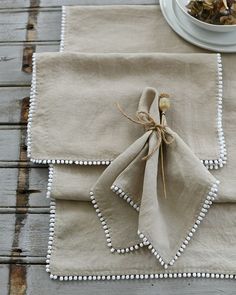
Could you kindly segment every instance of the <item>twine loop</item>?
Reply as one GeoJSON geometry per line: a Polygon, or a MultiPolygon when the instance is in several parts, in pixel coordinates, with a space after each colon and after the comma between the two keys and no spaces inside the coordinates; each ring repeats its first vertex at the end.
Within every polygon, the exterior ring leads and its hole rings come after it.
{"type": "MultiPolygon", "coordinates": [[[[174,141],[174,137],[173,136],[166,128],[167,127],[166,120],[162,120],[161,124],[157,123],[151,116],[150,114],[144,111],[140,111],[136,113],[135,117],[137,117],[135,119],[126,114],[119,104],[117,104],[117,106],[120,112],[128,119],[134,123],[141,125],[144,127],[145,131],[152,131],[156,133],[157,141],[157,143],[155,147],[149,154],[142,158],[143,160],[147,160],[151,158],[155,152],[159,149],[163,142],[168,145],[172,143],[174,141]]],[[[162,116],[166,116],[165,115],[162,111],[162,116]]]]}

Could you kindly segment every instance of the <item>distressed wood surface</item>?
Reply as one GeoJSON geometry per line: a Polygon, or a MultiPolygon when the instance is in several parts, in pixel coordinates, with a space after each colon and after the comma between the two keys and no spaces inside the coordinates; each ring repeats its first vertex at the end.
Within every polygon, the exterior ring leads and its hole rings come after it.
{"type": "MultiPolygon", "coordinates": [[[[21,86],[30,86],[31,79],[31,75],[27,71],[29,70],[25,67],[27,66],[26,57],[24,61],[24,53],[26,48],[30,49],[34,52],[53,52],[58,51],[59,48],[58,41],[57,44],[52,42],[48,43],[49,42],[41,44],[40,43],[34,44],[32,43],[12,45],[8,43],[0,46],[0,85],[9,87],[9,85],[16,86],[14,85],[21,86]],[[25,71],[22,70],[23,65],[25,71]]],[[[8,95],[13,95],[9,93],[14,91],[10,89],[8,95]]],[[[19,94],[18,98],[22,97],[19,90],[19,94]]],[[[4,95],[1,95],[2,100],[3,99],[4,95]]],[[[28,87],[28,95],[30,93],[28,87]]]]}
{"type": "Polygon", "coordinates": [[[0,125],[0,161],[5,162],[17,161],[18,160],[19,152],[19,146],[21,134],[22,127],[20,126],[8,126],[0,125]]]}
{"type": "Polygon", "coordinates": [[[33,165],[27,162],[25,142],[27,117],[32,65],[31,59],[33,52],[58,51],[59,47],[61,14],[61,5],[99,5],[122,4],[157,4],[159,0],[0,0],[0,106],[0,241],[0,295],[36,295],[47,294],[51,295],[74,294],[86,295],[95,294],[102,295],[125,294],[129,295],[138,294],[154,295],[191,294],[225,294],[230,295],[235,293],[236,281],[224,280],[209,280],[193,279],[142,281],[102,282],[67,282],[51,281],[44,269],[47,247],[49,216],[49,200],[45,198],[48,171],[45,167],[33,165]]]}
{"type": "Polygon", "coordinates": [[[9,269],[9,265],[2,265],[0,264],[0,293],[1,295],[5,295],[8,294],[8,285],[9,269]]]}
{"type": "Polygon", "coordinates": [[[46,185],[48,174],[48,168],[32,168],[26,167],[27,172],[24,172],[24,176],[20,173],[18,168],[0,168],[0,209],[2,213],[5,208],[5,212],[9,212],[10,209],[16,207],[17,185],[19,190],[20,182],[24,182],[24,178],[26,173],[28,174],[28,187],[23,188],[23,194],[28,194],[28,204],[26,204],[26,207],[33,208],[40,208],[44,209],[49,207],[49,200],[45,198],[46,194],[46,185]]]}
{"type": "MultiPolygon", "coordinates": [[[[23,123],[21,121],[21,106],[23,98],[28,97],[30,93],[30,91],[29,87],[1,87],[0,91],[0,124],[3,125],[11,124],[10,125],[23,123]]],[[[7,73],[6,69],[5,71],[5,75],[7,73]]]]}
{"type": "Polygon", "coordinates": [[[39,7],[51,7],[56,6],[56,7],[64,5],[99,5],[104,4],[102,5],[118,4],[122,5],[129,4],[156,4],[160,2],[157,0],[141,0],[143,1],[137,0],[85,0],[49,0],[51,1],[45,0],[1,0],[0,3],[0,9],[14,8],[18,8],[39,7]]]}

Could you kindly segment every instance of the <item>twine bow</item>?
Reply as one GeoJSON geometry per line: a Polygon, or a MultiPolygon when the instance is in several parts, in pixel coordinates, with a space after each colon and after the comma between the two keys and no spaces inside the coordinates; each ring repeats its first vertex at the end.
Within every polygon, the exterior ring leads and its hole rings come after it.
{"type": "MultiPolygon", "coordinates": [[[[172,134],[166,129],[167,125],[166,119],[165,116],[165,110],[169,108],[170,107],[166,108],[163,112],[161,109],[161,122],[160,124],[155,121],[151,116],[150,114],[144,111],[140,111],[136,113],[135,118],[133,118],[126,114],[117,102],[117,106],[120,112],[128,119],[132,122],[140,125],[144,127],[145,131],[151,131],[155,132],[157,139],[157,143],[156,145],[151,152],[149,152],[146,156],[141,159],[144,160],[149,160],[160,147],[161,169],[162,178],[163,186],[163,190],[165,198],[166,198],[166,187],[165,176],[164,165],[163,146],[163,142],[167,145],[171,144],[174,140],[174,138],[172,134]]],[[[163,95],[160,95],[160,99],[164,97],[163,95]]]]}

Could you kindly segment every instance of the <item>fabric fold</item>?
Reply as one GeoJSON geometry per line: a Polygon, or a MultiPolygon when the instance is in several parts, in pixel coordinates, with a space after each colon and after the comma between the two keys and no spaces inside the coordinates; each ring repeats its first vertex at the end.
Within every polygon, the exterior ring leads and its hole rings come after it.
{"type": "MultiPolygon", "coordinates": [[[[178,135],[167,126],[163,125],[168,136],[172,137],[173,141],[169,145],[162,141],[160,147],[155,150],[161,136],[152,125],[147,131],[126,150],[112,162],[98,180],[92,191],[91,196],[109,231],[113,233],[109,240],[109,244],[113,252],[116,244],[111,240],[117,235],[113,227],[115,223],[109,220],[117,213],[122,220],[122,214],[133,214],[133,240],[137,232],[136,242],[140,239],[151,251],[161,264],[166,268],[174,264],[181,254],[206,214],[217,194],[217,186],[218,182],[209,172],[191,150],[178,135]],[[106,199],[113,198],[109,188],[135,209],[136,213],[127,210],[118,212],[114,205],[107,207],[106,199]],[[163,148],[163,168],[160,164],[160,148],[163,148]],[[144,159],[148,152],[149,156],[144,162],[144,159]],[[163,183],[164,170],[166,175],[163,183]],[[166,196],[164,193],[166,184],[166,196]]],[[[155,88],[146,88],[141,96],[137,114],[149,114],[151,118],[157,122],[156,128],[160,128],[159,95],[155,88]]],[[[122,249],[127,247],[127,240],[125,239],[122,249]]],[[[121,228],[118,235],[123,235],[122,230],[121,228]]]]}

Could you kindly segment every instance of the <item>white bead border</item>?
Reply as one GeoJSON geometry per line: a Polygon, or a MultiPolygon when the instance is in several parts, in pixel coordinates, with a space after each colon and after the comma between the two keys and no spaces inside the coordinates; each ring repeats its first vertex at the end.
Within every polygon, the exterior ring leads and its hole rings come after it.
{"type": "Polygon", "coordinates": [[[101,281],[108,280],[106,281],[123,280],[135,280],[158,279],[166,279],[170,278],[174,279],[181,278],[195,278],[218,279],[236,279],[236,275],[230,274],[213,273],[199,272],[182,272],[180,273],[170,273],[148,274],[140,274],[118,275],[88,275],[90,276],[74,275],[62,276],[58,275],[50,274],[50,278],[53,280],[66,281],[101,281]]]}
{"type": "Polygon", "coordinates": [[[136,204],[133,200],[132,196],[129,194],[125,192],[119,187],[116,185],[112,185],[111,188],[112,191],[121,198],[123,199],[138,212],[139,212],[140,209],[138,204],[136,204]]]}
{"type": "Polygon", "coordinates": [[[65,38],[66,21],[66,7],[64,6],[62,6],[62,10],[61,23],[61,35],[60,48],[60,52],[64,52],[65,38]]]}
{"type": "Polygon", "coordinates": [[[101,165],[106,166],[110,165],[112,161],[110,160],[101,160],[103,161],[98,160],[94,161],[95,160],[90,161],[90,160],[70,160],[42,160],[30,159],[32,163],[43,164],[54,164],[71,165],[71,164],[78,165],[90,166],[101,165]]]}
{"type": "Polygon", "coordinates": [[[218,78],[218,82],[217,87],[218,85],[218,91],[216,96],[217,98],[217,117],[216,122],[218,137],[220,155],[219,159],[211,160],[201,160],[202,162],[206,167],[206,168],[210,170],[222,168],[227,161],[227,153],[225,140],[223,126],[223,71],[222,58],[220,53],[217,53],[217,62],[218,78]]]}
{"type": "Polygon", "coordinates": [[[32,58],[32,76],[31,87],[29,103],[30,103],[28,116],[27,131],[27,156],[32,162],[31,155],[31,150],[32,136],[31,127],[32,129],[33,114],[35,113],[36,107],[36,92],[37,94],[36,87],[36,66],[35,53],[33,53],[32,58]]]}
{"type": "MultiPolygon", "coordinates": [[[[48,247],[47,251],[46,262],[46,272],[50,273],[50,262],[52,251],[54,238],[54,234],[56,213],[56,201],[53,199],[51,199],[50,204],[50,215],[49,232],[48,247]]],[[[51,278],[51,275],[50,276],[51,278]]]]}
{"type": "Polygon", "coordinates": [[[50,198],[51,194],[52,184],[53,180],[54,170],[53,165],[49,165],[49,169],[48,182],[47,187],[46,198],[50,198]]]}
{"type": "MultiPolygon", "coordinates": [[[[205,200],[204,201],[202,206],[199,211],[200,211],[190,231],[186,236],[186,238],[181,245],[173,259],[168,263],[164,261],[164,260],[158,252],[153,246],[150,242],[145,236],[144,234],[138,231],[138,233],[139,237],[152,253],[164,268],[166,269],[170,266],[173,266],[174,264],[177,260],[182,254],[192,238],[198,227],[204,218],[206,214],[210,208],[213,202],[217,197],[217,196],[219,181],[217,180],[216,182],[212,184],[208,193],[205,200]]],[[[112,185],[111,190],[117,195],[123,199],[129,204],[137,211],[139,211],[139,205],[135,204],[131,196],[125,192],[119,187],[116,185],[112,185]]]]}
{"type": "Polygon", "coordinates": [[[141,242],[132,246],[124,248],[114,248],[112,244],[112,236],[111,238],[109,227],[108,227],[106,219],[103,216],[100,210],[97,202],[94,195],[93,191],[91,191],[90,194],[90,198],[97,215],[100,221],[104,231],[107,243],[107,245],[110,249],[111,253],[115,253],[122,254],[127,253],[138,250],[140,248],[144,247],[145,245],[145,243],[141,242]]]}

